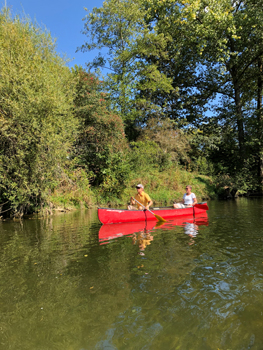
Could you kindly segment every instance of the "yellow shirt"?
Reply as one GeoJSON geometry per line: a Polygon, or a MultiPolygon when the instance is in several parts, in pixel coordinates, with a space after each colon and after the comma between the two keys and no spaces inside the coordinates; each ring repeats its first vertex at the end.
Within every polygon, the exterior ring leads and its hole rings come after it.
{"type": "MultiPolygon", "coordinates": [[[[141,194],[139,194],[137,193],[134,198],[144,206],[146,207],[151,200],[148,194],[147,194],[143,191],[142,190],[141,194]]],[[[140,205],[136,202],[135,202],[137,206],[138,209],[140,205]]]]}

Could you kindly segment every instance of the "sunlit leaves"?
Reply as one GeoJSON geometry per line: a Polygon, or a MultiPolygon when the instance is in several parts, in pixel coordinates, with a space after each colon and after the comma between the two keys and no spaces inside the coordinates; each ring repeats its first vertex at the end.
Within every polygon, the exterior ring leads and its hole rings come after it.
{"type": "Polygon", "coordinates": [[[60,176],[69,145],[76,128],[76,122],[72,114],[72,106],[74,94],[74,83],[69,69],[65,66],[65,62],[56,54],[54,42],[48,33],[29,21],[17,17],[12,19],[6,11],[0,16],[0,64],[1,68],[0,87],[0,193],[1,201],[9,199],[14,208],[26,206],[33,203],[39,204],[50,189],[54,188],[60,176]]]}
{"type": "Polygon", "coordinates": [[[167,40],[162,33],[160,35],[152,30],[145,21],[148,11],[141,0],[134,1],[128,0],[110,0],[104,2],[103,7],[95,9],[85,17],[85,28],[84,32],[87,36],[87,41],[82,47],[83,51],[95,48],[102,50],[91,66],[105,68],[109,73],[106,81],[111,97],[112,106],[118,109],[121,113],[126,126],[133,124],[135,117],[140,118],[142,113],[138,107],[140,90],[148,89],[155,92],[158,89],[168,92],[173,89],[165,74],[161,73],[158,69],[158,62],[153,63],[147,58],[154,57],[158,58],[165,57],[165,49],[167,40]]]}

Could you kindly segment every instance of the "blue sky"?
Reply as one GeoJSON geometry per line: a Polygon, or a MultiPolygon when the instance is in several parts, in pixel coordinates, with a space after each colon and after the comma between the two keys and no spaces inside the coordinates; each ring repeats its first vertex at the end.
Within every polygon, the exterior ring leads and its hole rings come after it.
{"type": "Polygon", "coordinates": [[[64,54],[72,60],[69,64],[70,67],[76,65],[74,64],[85,66],[86,62],[92,61],[96,54],[95,52],[82,53],[82,52],[75,53],[77,47],[81,46],[85,40],[85,36],[81,32],[84,26],[84,22],[82,20],[87,13],[84,8],[91,10],[95,7],[101,7],[104,0],[35,0],[1,0],[1,8],[6,5],[11,8],[12,14],[24,14],[29,16],[33,20],[35,19],[41,26],[45,26],[50,32],[53,38],[57,38],[57,52],[62,55],[64,54]]]}

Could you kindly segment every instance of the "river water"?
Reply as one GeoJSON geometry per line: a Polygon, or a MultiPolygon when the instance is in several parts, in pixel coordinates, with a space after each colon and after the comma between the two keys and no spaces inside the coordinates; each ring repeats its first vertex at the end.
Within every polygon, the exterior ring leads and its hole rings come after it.
{"type": "Polygon", "coordinates": [[[210,201],[207,217],[187,218],[157,226],[152,222],[130,225],[103,226],[98,222],[96,210],[89,210],[41,218],[32,218],[21,221],[6,221],[0,223],[0,350],[98,350],[102,349],[167,350],[173,349],[188,350],[230,350],[263,349],[263,198],[241,198],[233,201],[210,201]]]}

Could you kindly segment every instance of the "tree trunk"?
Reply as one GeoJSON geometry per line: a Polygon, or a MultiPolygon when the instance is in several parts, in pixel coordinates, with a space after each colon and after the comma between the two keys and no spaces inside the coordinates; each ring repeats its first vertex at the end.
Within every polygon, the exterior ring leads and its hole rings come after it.
{"type": "Polygon", "coordinates": [[[257,122],[258,126],[257,130],[258,138],[258,168],[258,180],[260,191],[262,191],[263,177],[263,155],[262,142],[263,138],[262,131],[262,94],[263,90],[262,69],[262,58],[258,58],[258,80],[257,85],[258,83],[257,92],[257,122]]]}
{"type": "Polygon", "coordinates": [[[236,69],[233,68],[232,73],[233,81],[235,96],[234,95],[235,100],[236,114],[236,118],[238,130],[238,137],[239,147],[240,159],[242,164],[245,158],[245,143],[244,128],[244,124],[242,111],[241,94],[239,83],[237,79],[236,69]]]}
{"type": "MultiPolygon", "coordinates": [[[[238,131],[239,152],[241,165],[242,166],[244,162],[245,158],[245,144],[244,123],[242,111],[241,92],[240,83],[241,85],[239,74],[239,68],[235,63],[230,60],[228,64],[227,63],[227,67],[231,75],[233,84],[234,91],[234,95],[236,114],[236,119],[238,131]]],[[[231,51],[234,52],[236,51],[235,45],[232,39],[230,38],[229,40],[231,51]]]]}

